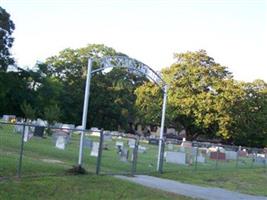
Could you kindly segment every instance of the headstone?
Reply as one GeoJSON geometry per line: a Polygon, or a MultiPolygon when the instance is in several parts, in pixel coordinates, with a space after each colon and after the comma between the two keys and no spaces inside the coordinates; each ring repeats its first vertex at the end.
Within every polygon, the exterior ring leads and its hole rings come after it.
{"type": "Polygon", "coordinates": [[[238,151],[238,156],[241,157],[247,157],[248,155],[247,151],[244,149],[240,151],[238,151]]]}
{"type": "Polygon", "coordinates": [[[181,145],[183,147],[187,148],[191,148],[192,146],[192,142],[188,141],[183,141],[181,145]]]}
{"type": "Polygon", "coordinates": [[[29,126],[25,126],[24,135],[24,142],[27,142],[29,138],[28,139],[29,135],[29,126]]]}
{"type": "Polygon", "coordinates": [[[79,130],[76,131],[76,133],[81,134],[83,129],[83,126],[81,125],[77,126],[74,128],[79,130]]]}
{"type": "Polygon", "coordinates": [[[225,160],[226,158],[225,153],[219,152],[210,152],[210,159],[217,160],[217,159],[220,160],[225,160]]]}
{"type": "Polygon", "coordinates": [[[225,151],[226,160],[236,160],[237,158],[237,154],[238,156],[237,152],[233,151],[225,151]]]}
{"type": "Polygon", "coordinates": [[[23,125],[21,122],[21,125],[15,125],[15,131],[18,133],[22,134],[23,132],[23,125]]]}
{"type": "Polygon", "coordinates": [[[65,137],[63,136],[58,136],[56,142],[56,148],[64,150],[65,148],[66,140],[65,142],[65,137]]]}
{"type": "Polygon", "coordinates": [[[75,126],[74,124],[63,124],[61,128],[62,131],[67,133],[69,135],[69,139],[72,135],[73,130],[74,132],[75,126]]]}
{"type": "Polygon", "coordinates": [[[99,143],[100,142],[93,142],[91,153],[90,155],[96,157],[98,157],[99,143]]]}
{"type": "Polygon", "coordinates": [[[127,162],[128,160],[129,150],[127,149],[122,149],[121,153],[120,154],[120,160],[124,162],[127,162]]]}
{"type": "Polygon", "coordinates": [[[34,129],[34,136],[43,137],[45,127],[41,126],[36,126],[34,129]]]}
{"type": "Polygon", "coordinates": [[[131,149],[135,148],[135,141],[136,143],[135,139],[130,139],[129,138],[128,143],[129,148],[133,148],[131,149]]]}
{"type": "Polygon", "coordinates": [[[141,153],[145,153],[147,149],[146,147],[139,145],[138,148],[138,152],[141,153]]]}
{"type": "Polygon", "coordinates": [[[104,134],[103,140],[107,142],[108,141],[112,141],[112,135],[110,134],[104,134]]]}
{"type": "Polygon", "coordinates": [[[4,122],[9,122],[13,119],[16,119],[16,116],[14,115],[3,115],[2,120],[6,121],[4,122]]]}
{"type": "Polygon", "coordinates": [[[181,152],[175,152],[167,151],[166,154],[166,162],[169,163],[180,164],[184,164],[185,166],[186,162],[186,154],[181,152]]]}
{"type": "Polygon", "coordinates": [[[47,126],[48,125],[47,121],[45,121],[41,119],[38,118],[35,124],[35,125],[42,126],[47,126]]]}
{"type": "Polygon", "coordinates": [[[61,128],[63,124],[61,123],[55,123],[53,127],[57,128],[61,128]]]}
{"type": "Polygon", "coordinates": [[[197,162],[200,163],[205,163],[206,161],[205,157],[201,154],[197,156],[197,162]]]}
{"type": "Polygon", "coordinates": [[[267,157],[266,159],[265,154],[257,154],[254,161],[258,164],[263,164],[267,163],[267,157]]]}
{"type": "Polygon", "coordinates": [[[149,140],[149,144],[158,145],[159,145],[159,140],[155,138],[150,138],[149,140]]]}

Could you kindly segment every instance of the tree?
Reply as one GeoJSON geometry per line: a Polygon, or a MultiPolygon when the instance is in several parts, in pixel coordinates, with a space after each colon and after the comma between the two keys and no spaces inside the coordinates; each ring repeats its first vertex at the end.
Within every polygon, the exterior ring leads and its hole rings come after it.
{"type": "MultiPolygon", "coordinates": [[[[203,50],[195,52],[188,52],[175,55],[176,62],[168,68],[162,70],[163,77],[169,86],[167,111],[166,115],[167,125],[175,127],[178,129],[185,129],[187,134],[187,139],[193,139],[201,135],[208,137],[220,137],[224,139],[230,138],[231,132],[231,126],[233,122],[230,113],[231,106],[237,101],[241,91],[237,84],[233,80],[230,72],[226,68],[215,62],[213,58],[207,55],[207,53],[203,50]]],[[[147,120],[159,124],[160,117],[161,97],[156,87],[149,84],[146,84],[137,89],[138,96],[137,100],[138,108],[143,115],[149,116],[147,120]]]]}
{"type": "Polygon", "coordinates": [[[24,101],[21,106],[21,110],[23,111],[24,115],[25,116],[27,120],[32,120],[36,117],[36,113],[35,109],[29,104],[25,102],[27,101],[24,101]]]}
{"type": "Polygon", "coordinates": [[[14,40],[15,39],[11,36],[15,28],[15,26],[13,22],[10,18],[10,14],[6,12],[6,10],[1,7],[0,8],[0,71],[6,71],[8,67],[8,66],[14,64],[14,60],[11,56],[10,49],[12,46],[14,40]]]}
{"type": "Polygon", "coordinates": [[[267,117],[267,84],[262,80],[256,80],[251,83],[247,83],[241,82],[240,85],[244,91],[241,100],[238,104],[235,104],[232,110],[232,114],[234,119],[234,129],[232,137],[233,141],[238,145],[244,145],[254,147],[265,147],[267,144],[267,125],[266,121],[267,117]]]}
{"type": "MultiPolygon", "coordinates": [[[[60,52],[59,55],[48,58],[45,63],[38,64],[38,68],[45,79],[49,79],[58,84],[58,91],[55,100],[56,104],[61,108],[62,114],[60,118],[63,122],[78,124],[81,124],[81,119],[83,107],[85,80],[86,80],[87,64],[89,57],[94,59],[93,69],[100,67],[98,59],[104,56],[124,55],[111,48],[101,45],[97,45],[93,44],[83,48],[75,49],[66,49],[60,52]]],[[[89,127],[94,126],[109,129],[117,129],[118,127],[126,129],[130,121],[134,121],[135,112],[134,105],[135,98],[134,91],[136,87],[142,83],[143,77],[138,78],[135,74],[129,74],[128,70],[115,68],[108,72],[98,72],[93,75],[91,81],[89,108],[88,123],[89,127]]],[[[42,84],[36,92],[44,91],[42,84]]]]}
{"type": "Polygon", "coordinates": [[[18,116],[22,116],[24,114],[21,109],[21,103],[25,101],[35,107],[35,103],[34,90],[31,89],[31,80],[30,76],[27,72],[23,71],[20,71],[16,72],[0,72],[0,103],[1,101],[0,108],[0,113],[5,114],[14,114],[18,116]]]}

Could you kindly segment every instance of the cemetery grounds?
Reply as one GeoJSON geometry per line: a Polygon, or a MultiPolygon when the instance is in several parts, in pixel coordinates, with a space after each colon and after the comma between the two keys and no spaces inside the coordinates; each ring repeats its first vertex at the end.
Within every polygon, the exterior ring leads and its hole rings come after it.
{"type": "MultiPolygon", "coordinates": [[[[154,194],[155,199],[182,199],[188,199],[183,197],[179,197],[166,193],[160,192],[156,192],[150,189],[143,189],[143,187],[121,181],[109,176],[95,176],[97,158],[91,155],[91,148],[84,146],[84,153],[83,166],[90,176],[72,176],[67,171],[77,164],[78,158],[80,135],[73,133],[68,144],[64,150],[55,148],[55,142],[52,136],[46,136],[45,138],[33,137],[28,141],[24,143],[22,161],[21,176],[24,181],[20,182],[14,179],[17,175],[21,143],[21,135],[16,132],[13,125],[5,125],[1,124],[0,131],[0,171],[1,185],[0,196],[7,197],[2,195],[14,194],[14,199],[24,191],[30,188],[33,196],[35,191],[43,194],[45,198],[53,197],[57,192],[64,191],[59,195],[66,196],[77,194],[84,190],[97,195],[96,198],[101,197],[105,198],[105,195],[111,195],[114,190],[122,191],[123,190],[128,192],[114,194],[114,198],[111,196],[110,199],[139,198],[135,196],[140,190],[140,195],[148,196],[150,200],[154,194]],[[101,190],[103,183],[108,189],[104,191],[101,190]],[[45,192],[51,190],[54,184],[54,192],[45,192]],[[73,194],[65,194],[64,189],[69,192],[73,194]],[[35,188],[30,187],[34,181],[35,188]],[[18,186],[18,190],[16,190],[14,186],[18,186]],[[83,186],[88,184],[88,188],[83,186]]],[[[194,184],[211,186],[224,188],[250,194],[261,195],[267,196],[267,174],[266,169],[261,165],[257,165],[253,163],[251,158],[242,158],[242,162],[238,163],[238,168],[236,161],[218,161],[207,159],[206,163],[198,163],[193,159],[191,165],[179,165],[164,162],[163,169],[164,173],[160,174],[156,172],[158,146],[149,144],[145,141],[140,140],[140,144],[145,150],[138,153],[136,169],[134,174],[148,174],[194,184]]],[[[131,154],[134,149],[128,148],[128,156],[126,161],[121,159],[116,146],[116,142],[121,141],[126,147],[130,138],[118,136],[104,142],[104,147],[101,159],[100,174],[130,174],[132,170],[131,154]]],[[[92,141],[99,141],[99,137],[94,136],[88,133],[85,140],[92,141]]],[[[171,150],[166,145],[165,150],[177,151],[180,147],[174,144],[171,150]]]]}

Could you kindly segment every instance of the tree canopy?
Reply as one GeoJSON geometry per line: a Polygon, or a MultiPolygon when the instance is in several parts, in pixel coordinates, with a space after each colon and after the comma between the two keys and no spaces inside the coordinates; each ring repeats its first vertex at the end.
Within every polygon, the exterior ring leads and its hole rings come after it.
{"type": "Polygon", "coordinates": [[[7,11],[0,6],[0,71],[6,71],[9,65],[14,64],[14,60],[11,56],[10,49],[12,46],[14,40],[15,39],[11,36],[15,28],[15,24],[13,22],[10,18],[10,14],[6,12],[7,11]]]}
{"type": "MultiPolygon", "coordinates": [[[[162,74],[169,87],[168,93],[167,120],[167,126],[172,126],[179,130],[185,129],[189,139],[195,139],[199,136],[206,138],[220,138],[227,142],[232,141],[239,144],[248,144],[249,137],[252,140],[258,137],[257,133],[260,137],[256,141],[262,141],[260,145],[266,144],[261,139],[266,138],[266,123],[263,122],[267,119],[266,110],[266,83],[260,81],[250,84],[251,83],[242,84],[234,80],[227,68],[215,62],[204,50],[194,52],[188,52],[175,55],[176,62],[169,67],[162,70],[162,74]],[[251,123],[242,124],[247,116],[251,121],[251,123]],[[247,136],[242,138],[242,133],[247,136]],[[251,129],[246,129],[247,125],[251,129]]],[[[145,83],[136,90],[137,97],[136,104],[141,114],[147,122],[159,124],[162,100],[160,89],[150,83],[145,83]]]]}

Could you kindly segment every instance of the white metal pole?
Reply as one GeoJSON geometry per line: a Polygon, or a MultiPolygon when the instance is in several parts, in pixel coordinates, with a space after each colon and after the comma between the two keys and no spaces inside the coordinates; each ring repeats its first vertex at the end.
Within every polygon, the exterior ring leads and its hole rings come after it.
{"type": "Polygon", "coordinates": [[[161,123],[160,136],[159,145],[158,156],[157,167],[157,171],[161,170],[160,169],[161,156],[162,144],[164,130],[165,118],[166,107],[167,97],[167,85],[165,85],[164,88],[164,94],[163,98],[162,113],[161,123]]]}
{"type": "Polygon", "coordinates": [[[87,74],[86,83],[84,99],[83,111],[82,122],[82,127],[83,131],[81,133],[80,141],[79,152],[79,156],[78,165],[81,166],[82,164],[83,150],[84,132],[86,128],[87,116],[88,109],[88,105],[90,90],[91,73],[92,65],[92,60],[90,57],[88,60],[88,65],[87,74]]]}

